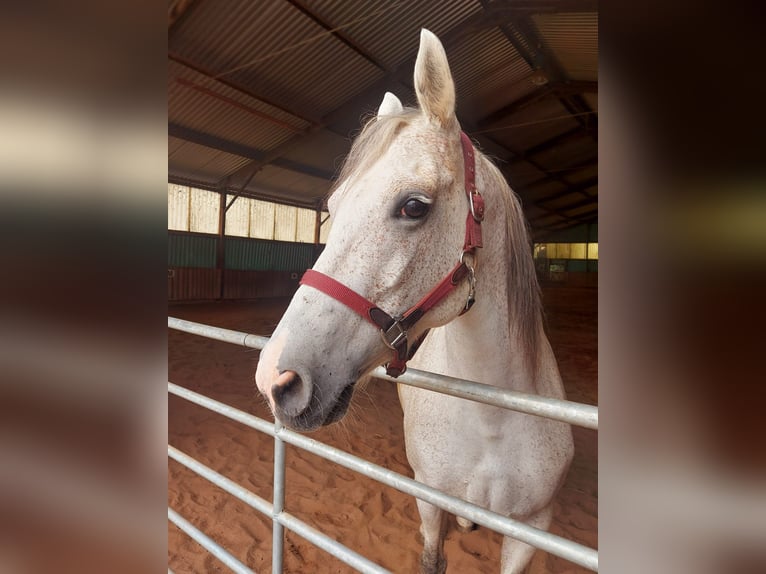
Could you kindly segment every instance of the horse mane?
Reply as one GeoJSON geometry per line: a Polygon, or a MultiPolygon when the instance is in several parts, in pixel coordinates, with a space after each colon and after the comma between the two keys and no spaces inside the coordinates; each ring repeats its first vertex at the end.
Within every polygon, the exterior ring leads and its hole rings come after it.
{"type": "MultiPolygon", "coordinates": [[[[490,159],[477,149],[476,157],[486,168],[484,173],[488,178],[487,186],[496,189],[502,199],[506,222],[506,243],[510,248],[507,282],[509,310],[512,319],[510,324],[511,336],[520,342],[531,373],[536,376],[540,343],[542,308],[539,285],[533,260],[530,236],[518,197],[511,189],[503,175],[490,159]]],[[[369,118],[354,141],[330,195],[344,191],[338,185],[351,180],[368,170],[372,165],[390,146],[402,127],[409,124],[422,113],[419,109],[406,107],[401,113],[369,118]]]]}
{"type": "Polygon", "coordinates": [[[509,248],[507,272],[508,300],[511,317],[511,333],[520,343],[532,376],[536,378],[539,361],[542,310],[541,293],[532,255],[532,245],[529,232],[519,198],[511,188],[500,171],[489,158],[477,150],[476,155],[486,168],[483,174],[489,177],[488,187],[495,188],[502,199],[507,224],[506,231],[506,244],[509,248]]]}

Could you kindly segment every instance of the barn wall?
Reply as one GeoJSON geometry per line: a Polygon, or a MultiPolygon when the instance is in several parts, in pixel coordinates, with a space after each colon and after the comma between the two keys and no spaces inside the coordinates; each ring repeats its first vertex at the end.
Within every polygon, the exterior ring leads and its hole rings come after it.
{"type": "Polygon", "coordinates": [[[220,283],[219,272],[214,268],[168,267],[168,301],[212,300],[218,298],[220,290],[220,283]]]}
{"type": "Polygon", "coordinates": [[[313,266],[315,249],[314,244],[275,241],[234,237],[226,237],[225,268],[235,270],[284,271],[302,271],[313,266]]]}
{"type": "Polygon", "coordinates": [[[244,271],[227,269],[224,273],[224,299],[246,299],[293,296],[298,287],[298,283],[303,271],[294,272],[276,271],[244,271]]]}
{"type": "Polygon", "coordinates": [[[598,273],[572,272],[567,272],[563,282],[568,286],[580,287],[584,286],[593,287],[598,287],[598,273]]]}
{"type": "Polygon", "coordinates": [[[216,262],[216,250],[217,236],[182,232],[169,232],[168,243],[168,266],[173,267],[206,268],[215,268],[216,262]]]}
{"type": "MultiPolygon", "coordinates": [[[[579,287],[583,286],[598,287],[598,259],[554,259],[536,260],[539,281],[544,284],[555,284],[579,287]],[[551,265],[558,267],[561,271],[548,271],[551,265]],[[540,261],[545,261],[542,268],[540,261]]],[[[576,243],[587,244],[598,243],[598,223],[594,224],[584,224],[547,234],[539,243],[576,243]]]]}
{"type": "Polygon", "coordinates": [[[593,243],[598,242],[598,223],[593,224],[584,224],[553,232],[548,234],[536,241],[548,243],[593,243]]]}
{"type": "Polygon", "coordinates": [[[558,284],[579,287],[585,286],[592,287],[598,287],[598,260],[573,260],[546,260],[553,264],[557,264],[565,270],[558,272],[538,271],[538,277],[542,284],[558,284]]]}
{"type": "Polygon", "coordinates": [[[298,287],[298,281],[303,272],[312,266],[322,247],[311,244],[273,241],[233,237],[225,237],[224,266],[222,270],[216,268],[216,250],[218,237],[214,235],[170,231],[168,235],[168,301],[188,301],[226,299],[244,299],[293,296],[298,287]]]}

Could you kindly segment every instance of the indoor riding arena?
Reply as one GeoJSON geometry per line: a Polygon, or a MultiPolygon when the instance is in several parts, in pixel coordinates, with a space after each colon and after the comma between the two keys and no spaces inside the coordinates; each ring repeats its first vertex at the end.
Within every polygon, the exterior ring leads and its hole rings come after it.
{"type": "MultiPolygon", "coordinates": [[[[272,0],[262,2],[174,0],[169,7],[168,116],[168,572],[283,572],[287,573],[418,572],[424,544],[416,496],[447,510],[445,552],[448,573],[500,573],[503,537],[517,538],[538,548],[526,571],[531,574],[598,571],[598,354],[597,339],[598,259],[598,15],[595,1],[563,0],[519,4],[497,0],[398,2],[386,0],[364,2],[272,0]],[[414,71],[425,41],[421,29],[431,30],[443,46],[454,82],[456,119],[474,147],[493,161],[518,198],[530,237],[522,249],[540,286],[543,325],[557,362],[566,398],[552,398],[475,382],[469,377],[443,377],[410,368],[396,380],[378,366],[369,381],[359,382],[343,419],[304,434],[277,420],[254,379],[261,351],[290,305],[304,275],[345,233],[326,205],[353,142],[368,119],[383,115],[382,98],[390,91],[406,106],[423,108],[423,92],[414,71]],[[420,388],[571,425],[575,455],[552,501],[553,519],[546,532],[417,482],[405,451],[405,427],[397,385],[420,388]],[[455,516],[464,516],[478,527],[464,533],[455,516]]],[[[488,217],[483,229],[485,245],[473,250],[477,293],[492,279],[481,264],[491,233],[488,217]]],[[[461,221],[482,223],[472,196],[459,193],[461,221]]],[[[478,178],[475,191],[487,197],[486,210],[497,208],[478,178]]],[[[491,348],[476,358],[477,367],[503,349],[491,348]]],[[[461,162],[453,178],[462,191],[465,171],[461,162]]],[[[500,464],[513,460],[514,451],[497,453],[500,464]]],[[[435,235],[424,243],[436,246],[443,240],[435,235]]],[[[354,269],[331,269],[346,278],[354,269]]]]}

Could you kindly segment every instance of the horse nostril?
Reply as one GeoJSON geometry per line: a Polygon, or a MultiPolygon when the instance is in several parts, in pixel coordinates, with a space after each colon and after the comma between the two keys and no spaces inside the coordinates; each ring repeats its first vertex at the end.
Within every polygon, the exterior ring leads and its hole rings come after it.
{"type": "Polygon", "coordinates": [[[272,390],[272,395],[276,403],[281,403],[285,395],[290,393],[292,388],[294,389],[299,386],[301,381],[299,376],[294,371],[286,371],[281,373],[273,385],[272,390]]]}
{"type": "Polygon", "coordinates": [[[283,371],[274,382],[272,386],[271,393],[275,403],[281,410],[290,415],[296,415],[305,409],[308,404],[310,396],[309,388],[295,371],[283,371]]]}

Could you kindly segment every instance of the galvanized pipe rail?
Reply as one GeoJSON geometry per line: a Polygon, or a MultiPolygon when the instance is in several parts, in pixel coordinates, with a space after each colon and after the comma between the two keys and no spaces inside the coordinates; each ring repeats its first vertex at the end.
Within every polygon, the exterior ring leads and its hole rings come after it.
{"type": "Polygon", "coordinates": [[[221,546],[215,542],[174,510],[168,507],[168,519],[188,535],[232,570],[238,574],[254,574],[254,572],[243,564],[221,546]]]}
{"type": "MultiPolygon", "coordinates": [[[[292,515],[284,511],[276,512],[274,505],[228,478],[201,463],[187,454],[168,444],[168,456],[209,481],[256,510],[272,518],[274,523],[282,527],[286,527],[311,543],[337,557],[345,563],[366,574],[390,574],[390,572],[324,534],[292,515]]],[[[281,555],[279,560],[273,563],[272,571],[282,567],[281,555]]],[[[273,545],[273,553],[276,548],[282,551],[282,538],[279,543],[273,545]]]]}
{"type": "MultiPolygon", "coordinates": [[[[372,372],[375,377],[406,385],[422,388],[516,411],[557,420],[578,426],[594,429],[598,429],[598,410],[595,406],[523,393],[447,376],[411,369],[396,379],[385,374],[385,369],[379,367],[372,372]]],[[[254,349],[262,349],[269,340],[265,337],[211,326],[175,318],[168,317],[168,327],[185,332],[254,349]]]]}
{"type": "MultiPolygon", "coordinates": [[[[284,511],[284,443],[289,443],[458,515],[503,534],[517,539],[569,560],[594,571],[598,571],[598,554],[595,550],[469,503],[338,449],[329,446],[169,382],[168,391],[275,438],[274,504],[269,503],[169,445],[168,455],[258,510],[272,516],[274,526],[272,573],[282,573],[283,525],[362,572],[387,572],[384,569],[316,530],[284,511]]],[[[484,387],[495,389],[487,385],[418,371],[406,373],[396,381],[511,409],[597,429],[597,407],[565,401],[537,401],[540,397],[496,389],[500,393],[486,393],[484,387]],[[403,381],[408,376],[416,382],[403,381]]],[[[251,348],[262,349],[268,338],[168,317],[168,324],[171,328],[251,348]]]]}

